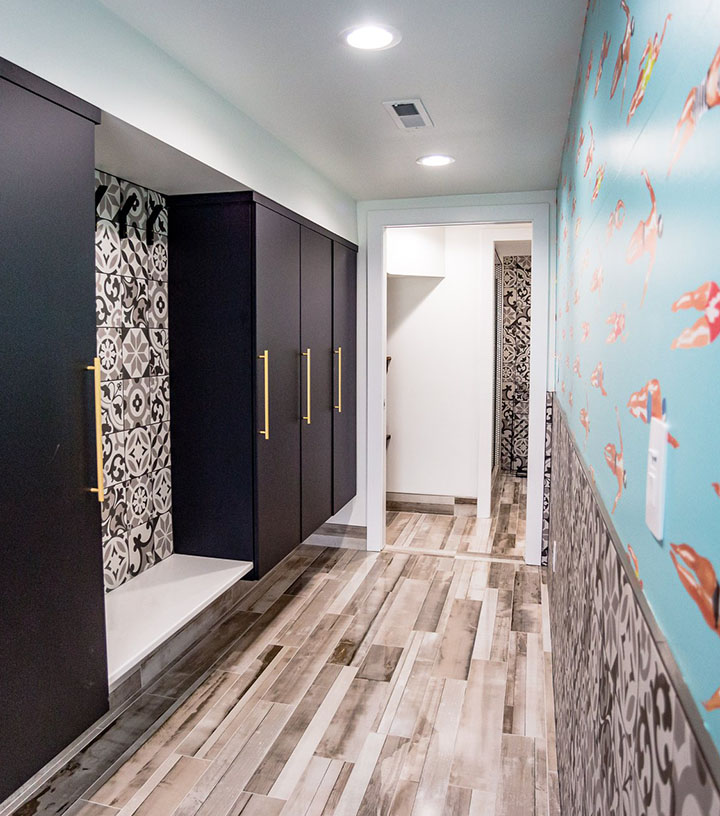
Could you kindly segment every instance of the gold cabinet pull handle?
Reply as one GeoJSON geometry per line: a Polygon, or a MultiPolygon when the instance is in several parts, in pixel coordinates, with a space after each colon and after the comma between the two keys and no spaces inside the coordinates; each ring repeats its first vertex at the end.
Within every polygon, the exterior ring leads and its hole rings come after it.
{"type": "Polygon", "coordinates": [[[307,408],[307,415],[302,418],[310,425],[311,423],[311,349],[307,348],[306,352],[302,352],[302,356],[306,357],[307,379],[307,394],[306,398],[307,408]]]}
{"type": "Polygon", "coordinates": [[[86,369],[94,372],[94,396],[96,451],[97,477],[97,488],[90,488],[90,492],[97,493],[99,503],[103,503],[105,499],[104,478],[104,466],[102,436],[101,389],[101,372],[100,359],[94,356],[93,366],[86,366],[86,369]]]}
{"type": "Polygon", "coordinates": [[[263,353],[258,355],[258,359],[264,360],[264,428],[259,430],[259,434],[264,436],[265,440],[269,440],[269,352],[266,348],[263,353]]]}
{"type": "Polygon", "coordinates": [[[338,403],[334,406],[338,413],[342,413],[342,347],[340,346],[334,352],[338,357],[338,403]]]}

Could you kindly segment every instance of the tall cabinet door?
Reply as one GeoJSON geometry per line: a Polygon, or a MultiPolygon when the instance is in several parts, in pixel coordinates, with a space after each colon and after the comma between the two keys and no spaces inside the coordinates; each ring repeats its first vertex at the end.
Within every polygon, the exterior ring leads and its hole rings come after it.
{"type": "Polygon", "coordinates": [[[256,228],[255,263],[256,311],[256,357],[254,361],[256,376],[256,549],[258,576],[262,576],[300,542],[301,499],[300,494],[300,374],[302,358],[300,352],[300,226],[295,221],[258,204],[255,208],[256,228]]]}
{"type": "Polygon", "coordinates": [[[0,524],[2,543],[0,562],[0,742],[0,802],[10,794],[106,711],[108,704],[99,498],[87,489],[96,484],[93,414],[93,374],[85,369],[95,356],[94,261],[94,124],[88,119],[0,78],[0,277],[1,285],[0,312],[3,340],[0,350],[0,524]]]}
{"type": "Polygon", "coordinates": [[[356,435],[356,378],[357,374],[356,355],[357,293],[357,253],[334,241],[333,284],[333,310],[334,388],[335,398],[333,420],[333,514],[337,512],[356,495],[357,444],[356,435]]]}
{"type": "Polygon", "coordinates": [[[301,226],[301,351],[303,356],[302,377],[302,420],[301,443],[302,473],[301,485],[302,499],[302,522],[301,539],[306,539],[332,515],[333,359],[332,334],[333,307],[332,302],[332,275],[333,241],[306,227],[301,226]]]}

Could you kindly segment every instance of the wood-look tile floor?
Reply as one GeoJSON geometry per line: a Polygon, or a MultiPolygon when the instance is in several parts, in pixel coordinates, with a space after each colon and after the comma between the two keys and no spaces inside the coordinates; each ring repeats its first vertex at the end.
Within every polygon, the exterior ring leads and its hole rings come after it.
{"type": "Polygon", "coordinates": [[[524,491],[522,481],[506,479],[495,517],[486,529],[471,518],[438,517],[389,513],[389,548],[381,553],[302,546],[247,593],[229,619],[143,696],[170,702],[163,720],[65,811],[73,816],[235,816],[391,814],[521,816],[555,816],[558,811],[547,594],[542,571],[519,561],[522,520],[518,517],[524,491]],[[513,535],[514,545],[493,555],[492,535],[513,535]],[[194,680],[194,691],[178,696],[194,680]]]}

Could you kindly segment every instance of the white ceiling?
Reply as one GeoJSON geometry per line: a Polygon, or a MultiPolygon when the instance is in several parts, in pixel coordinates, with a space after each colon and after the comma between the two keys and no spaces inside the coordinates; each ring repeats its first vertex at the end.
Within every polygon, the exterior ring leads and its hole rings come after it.
{"type": "Polygon", "coordinates": [[[584,19],[584,0],[291,0],[102,0],[103,4],[159,46],[355,198],[364,199],[548,189],[556,185],[584,19]],[[383,22],[400,29],[403,39],[397,47],[379,53],[350,50],[338,37],[343,28],[365,21],[383,22]],[[423,132],[400,132],[381,104],[385,99],[421,97],[436,126],[423,132]],[[450,153],[457,163],[445,168],[421,168],[414,163],[417,156],[435,152],[450,153]]]}

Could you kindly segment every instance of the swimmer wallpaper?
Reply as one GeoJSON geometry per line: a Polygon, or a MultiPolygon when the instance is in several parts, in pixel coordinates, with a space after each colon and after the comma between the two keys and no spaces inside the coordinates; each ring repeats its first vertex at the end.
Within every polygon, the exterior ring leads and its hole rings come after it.
{"type": "Polygon", "coordinates": [[[556,293],[556,394],[580,453],[632,562],[633,570],[716,746],[720,746],[720,340],[720,239],[720,4],[714,0],[590,0],[558,188],[558,247],[556,293]],[[663,417],[668,421],[668,475],[664,540],[657,541],[645,524],[645,488],[650,418],[663,417]]]}

